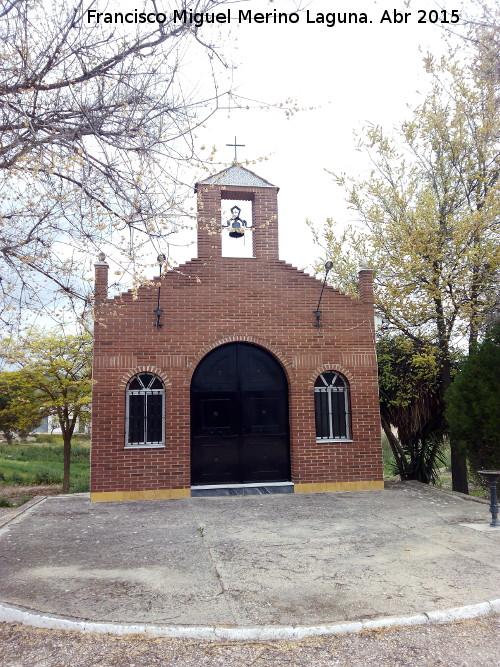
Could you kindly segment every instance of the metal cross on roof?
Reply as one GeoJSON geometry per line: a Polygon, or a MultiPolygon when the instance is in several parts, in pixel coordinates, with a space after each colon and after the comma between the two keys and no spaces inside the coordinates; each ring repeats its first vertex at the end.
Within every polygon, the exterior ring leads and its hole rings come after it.
{"type": "Polygon", "coordinates": [[[242,147],[246,146],[242,144],[237,144],[237,140],[235,135],[234,144],[226,144],[226,146],[230,146],[234,147],[234,160],[233,164],[237,164],[237,147],[242,147]]]}

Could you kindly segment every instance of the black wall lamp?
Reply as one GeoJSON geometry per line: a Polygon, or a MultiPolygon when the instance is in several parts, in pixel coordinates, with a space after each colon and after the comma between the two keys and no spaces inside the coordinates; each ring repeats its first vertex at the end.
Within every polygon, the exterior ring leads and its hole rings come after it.
{"type": "Polygon", "coordinates": [[[157,304],[157,308],[153,311],[156,315],[156,319],[155,328],[160,329],[163,325],[161,322],[161,316],[163,311],[160,307],[160,299],[161,281],[162,267],[167,257],[163,254],[159,254],[157,257],[157,261],[159,265],[159,279],[160,279],[158,287],[157,304]]]}
{"type": "Polygon", "coordinates": [[[326,284],[328,274],[333,267],[333,261],[327,261],[324,266],[325,270],[325,275],[321,291],[316,310],[312,312],[316,317],[316,322],[314,326],[318,328],[322,327],[321,318],[322,312],[320,308],[322,298],[324,289],[326,284]]]}
{"type": "Polygon", "coordinates": [[[244,235],[246,229],[251,229],[253,226],[240,218],[241,208],[235,205],[230,210],[232,215],[230,219],[226,222],[222,224],[222,228],[230,228],[229,236],[232,238],[242,238],[244,235]]]}

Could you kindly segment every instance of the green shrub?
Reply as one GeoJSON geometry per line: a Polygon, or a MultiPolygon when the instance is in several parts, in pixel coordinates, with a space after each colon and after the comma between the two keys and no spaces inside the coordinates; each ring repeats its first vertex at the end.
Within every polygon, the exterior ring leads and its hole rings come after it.
{"type": "Polygon", "coordinates": [[[35,434],[34,438],[36,443],[47,444],[62,445],[63,442],[62,435],[58,434],[35,434]]]}
{"type": "Polygon", "coordinates": [[[447,471],[451,473],[451,452],[450,447],[448,441],[446,441],[446,444],[442,452],[442,457],[444,466],[445,466],[447,471]]]}
{"type": "MultiPolygon", "coordinates": [[[[8,458],[12,460],[30,462],[41,461],[59,463],[63,463],[63,446],[53,446],[25,445],[21,446],[17,445],[9,446],[5,445],[0,447],[0,457],[8,458]]],[[[72,447],[71,456],[71,462],[88,462],[90,449],[88,447],[76,445],[72,447]]]]}
{"type": "Polygon", "coordinates": [[[26,462],[41,461],[50,461],[62,459],[62,447],[27,445],[15,445],[11,446],[0,446],[0,456],[13,460],[26,462]]]}
{"type": "Polygon", "coordinates": [[[89,479],[89,475],[84,475],[75,478],[70,484],[71,488],[71,493],[85,493],[89,492],[90,486],[89,479]]]}
{"type": "Polygon", "coordinates": [[[500,412],[498,408],[500,401],[500,322],[490,329],[485,339],[462,362],[453,383],[446,393],[447,406],[446,415],[449,424],[451,436],[464,447],[468,458],[470,470],[475,481],[485,484],[477,474],[477,470],[499,469],[500,465],[500,412]]]}
{"type": "Polygon", "coordinates": [[[3,508],[12,507],[12,505],[11,501],[7,498],[6,497],[0,496],[0,507],[5,507],[3,508]]]}
{"type": "MultiPolygon", "coordinates": [[[[35,434],[33,437],[35,443],[51,445],[58,446],[62,447],[63,443],[63,439],[61,434],[35,434]]],[[[79,445],[83,446],[87,445],[87,448],[90,444],[90,435],[85,435],[79,434],[72,437],[72,445],[79,445]]]]}
{"type": "Polygon", "coordinates": [[[90,435],[86,434],[79,434],[73,436],[72,441],[75,444],[77,444],[88,447],[90,446],[90,435]]]}
{"type": "Polygon", "coordinates": [[[89,448],[87,447],[77,445],[72,447],[71,454],[71,462],[89,462],[89,448]]]}
{"type": "Polygon", "coordinates": [[[9,477],[6,477],[5,482],[9,484],[16,485],[24,485],[26,482],[25,478],[24,478],[18,473],[19,472],[13,471],[9,477]]]}
{"type": "Polygon", "coordinates": [[[382,447],[383,463],[383,467],[384,477],[393,476],[398,474],[397,468],[393,453],[391,447],[385,434],[382,434],[382,447]]]}
{"type": "Polygon", "coordinates": [[[35,473],[34,480],[36,484],[57,484],[62,482],[62,476],[56,472],[49,468],[39,468],[35,473]]]}

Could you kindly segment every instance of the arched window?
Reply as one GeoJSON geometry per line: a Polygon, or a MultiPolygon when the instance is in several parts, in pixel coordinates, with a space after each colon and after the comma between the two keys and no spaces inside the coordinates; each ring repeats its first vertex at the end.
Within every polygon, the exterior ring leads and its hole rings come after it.
{"type": "Polygon", "coordinates": [[[127,386],[126,395],[126,447],[149,446],[164,446],[165,417],[164,398],[164,385],[160,378],[150,373],[142,373],[131,378],[127,386]]]}
{"type": "Polygon", "coordinates": [[[349,394],[347,382],[341,375],[334,371],[324,371],[317,379],[315,383],[315,409],[316,437],[317,441],[332,441],[342,439],[350,439],[349,394]]]}

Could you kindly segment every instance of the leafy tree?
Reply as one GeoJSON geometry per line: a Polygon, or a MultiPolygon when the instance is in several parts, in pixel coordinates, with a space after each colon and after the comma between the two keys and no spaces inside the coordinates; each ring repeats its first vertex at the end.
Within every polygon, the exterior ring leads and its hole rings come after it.
{"type": "MultiPolygon", "coordinates": [[[[316,232],[316,240],[322,246],[325,256],[334,260],[332,283],[353,292],[354,268],[367,261],[376,269],[375,282],[376,302],[389,330],[401,333],[420,348],[432,343],[438,361],[440,412],[444,410],[444,396],[452,380],[452,361],[455,347],[467,337],[471,347],[477,342],[486,314],[490,311],[500,263],[499,225],[500,214],[499,169],[500,110],[497,72],[491,69],[491,49],[485,53],[479,49],[472,54],[467,63],[451,54],[437,63],[429,56],[425,66],[434,79],[432,89],[410,118],[391,138],[379,127],[369,127],[359,146],[366,151],[371,164],[371,171],[365,179],[351,179],[344,175],[335,176],[336,182],[346,190],[348,201],[364,225],[364,230],[351,226],[339,235],[332,220],[328,221],[323,234],[316,232]]],[[[467,492],[467,473],[465,457],[453,439],[450,444],[454,490],[467,492]]],[[[500,48],[499,33],[488,33],[488,40],[500,48]]]]}
{"type": "Polygon", "coordinates": [[[14,435],[25,437],[38,425],[46,414],[37,394],[30,394],[27,398],[23,383],[23,379],[20,372],[2,372],[0,376],[0,429],[8,444],[12,444],[14,435]]]}
{"type": "Polygon", "coordinates": [[[472,470],[487,469],[500,469],[500,324],[496,324],[481,343],[463,360],[456,378],[446,394],[447,404],[446,413],[451,435],[465,447],[472,470]]]}
{"type": "Polygon", "coordinates": [[[77,421],[88,412],[91,400],[91,337],[87,333],[68,335],[57,332],[40,332],[31,329],[19,340],[4,340],[4,357],[11,363],[17,365],[18,392],[27,403],[31,400],[47,414],[56,415],[62,432],[64,457],[63,492],[69,492],[70,484],[70,466],[71,442],[77,421]]]}
{"type": "Polygon", "coordinates": [[[395,458],[397,469],[402,479],[415,479],[425,483],[436,482],[439,465],[442,461],[442,449],[445,427],[442,402],[439,393],[439,365],[434,345],[419,346],[405,336],[383,336],[377,343],[381,415],[382,426],[387,437],[395,458]],[[393,430],[394,426],[397,430],[397,438],[393,430]]]}
{"type": "Polygon", "coordinates": [[[88,305],[90,295],[86,281],[86,253],[112,249],[124,272],[140,273],[141,255],[146,242],[166,244],[179,216],[186,215],[182,202],[190,187],[183,180],[183,164],[209,165],[214,155],[207,149],[196,152],[194,130],[217,110],[222,95],[230,95],[233,107],[239,100],[218,82],[228,67],[208,32],[193,25],[173,22],[173,11],[215,12],[224,0],[169,0],[159,4],[154,0],[144,0],[141,11],[164,14],[165,22],[134,24],[87,23],[88,11],[111,12],[127,11],[118,0],[98,4],[93,0],[0,0],[0,241],[0,292],[3,299],[0,315],[7,324],[16,308],[23,304],[39,309],[58,295],[88,305]],[[193,73],[184,62],[188,50],[191,63],[195,60],[197,84],[189,80],[193,73]]]}

